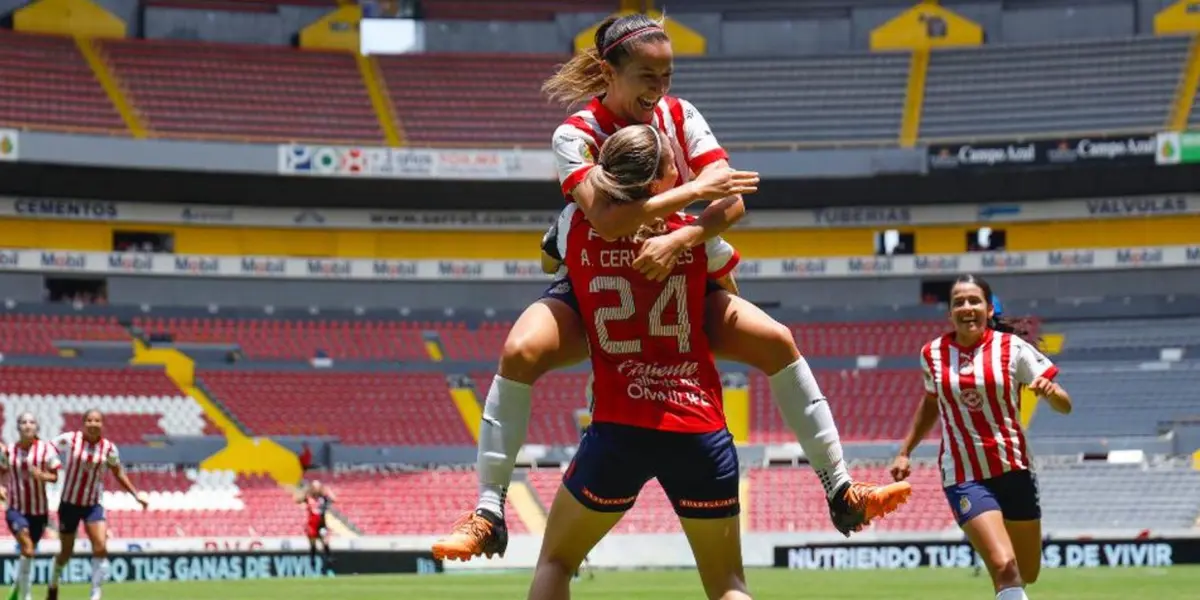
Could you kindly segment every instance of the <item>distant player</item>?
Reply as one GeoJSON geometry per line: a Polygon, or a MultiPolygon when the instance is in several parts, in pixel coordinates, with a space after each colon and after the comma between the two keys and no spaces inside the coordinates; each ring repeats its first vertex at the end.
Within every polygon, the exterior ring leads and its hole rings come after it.
{"type": "Polygon", "coordinates": [[[981,278],[966,274],[957,280],[951,291],[949,318],[955,330],[924,345],[921,354],[925,392],[909,434],[890,471],[897,481],[907,478],[911,472],[909,456],[940,417],[943,431],[939,459],[945,494],[958,523],[987,568],[999,600],[1028,600],[1024,587],[1038,580],[1042,553],[1041,514],[1037,484],[1021,421],[1021,388],[1026,385],[1058,413],[1069,413],[1072,408],[1070,396],[1053,380],[1059,371],[1035,346],[1018,336],[1016,326],[1001,317],[990,285],[981,278]]]}
{"type": "Polygon", "coordinates": [[[332,560],[330,552],[329,535],[326,523],[326,514],[331,503],[335,502],[335,495],[319,481],[314,480],[303,490],[301,496],[297,499],[297,503],[305,503],[307,511],[307,518],[305,530],[310,546],[310,559],[315,568],[317,565],[316,556],[318,541],[322,547],[322,555],[326,565],[332,564],[332,560]]]}
{"type": "Polygon", "coordinates": [[[124,490],[134,496],[144,509],[148,507],[148,498],[133,485],[121,464],[117,445],[103,437],[103,417],[100,411],[93,409],[84,414],[82,431],[66,432],[55,438],[53,443],[65,464],[63,476],[63,488],[58,513],[59,529],[62,549],[55,559],[47,599],[57,600],[59,583],[63,569],[73,555],[75,539],[81,522],[91,543],[92,555],[91,600],[101,600],[101,586],[108,573],[107,546],[107,530],[104,509],[101,502],[105,472],[111,472],[124,490]]]}
{"type": "Polygon", "coordinates": [[[4,447],[3,456],[0,460],[0,470],[7,476],[8,504],[6,512],[6,520],[10,531],[19,544],[21,556],[15,583],[9,600],[32,600],[32,563],[38,544],[42,538],[48,521],[49,505],[45,485],[58,481],[58,473],[61,463],[57,450],[53,444],[38,437],[39,425],[33,414],[26,412],[18,416],[19,441],[4,447]]]}

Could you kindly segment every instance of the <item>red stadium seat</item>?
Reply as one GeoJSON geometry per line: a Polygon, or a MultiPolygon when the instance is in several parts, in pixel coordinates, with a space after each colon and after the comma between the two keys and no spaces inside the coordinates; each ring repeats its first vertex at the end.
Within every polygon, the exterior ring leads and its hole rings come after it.
{"type": "Polygon", "coordinates": [[[71,315],[19,314],[0,314],[0,354],[19,355],[56,355],[55,341],[114,341],[131,342],[129,332],[117,322],[116,317],[103,317],[71,315]]]}
{"type": "MultiPolygon", "coordinates": [[[[127,134],[126,126],[71,38],[58,36],[18,34],[0,28],[0,126],[121,134],[127,134]]],[[[0,333],[0,351],[5,336],[0,333]]]]}
{"type": "Polygon", "coordinates": [[[367,327],[357,322],[314,320],[299,321],[244,319],[178,319],[150,317],[134,319],[133,324],[148,332],[171,334],[177,342],[238,344],[248,358],[310,360],[319,349],[335,360],[386,360],[421,361],[428,360],[421,331],[413,328],[406,322],[390,321],[374,323],[367,327]]]}

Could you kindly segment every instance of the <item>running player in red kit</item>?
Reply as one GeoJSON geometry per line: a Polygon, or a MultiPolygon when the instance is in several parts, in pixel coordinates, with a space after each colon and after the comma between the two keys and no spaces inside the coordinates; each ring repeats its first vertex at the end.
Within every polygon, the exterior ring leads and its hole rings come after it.
{"type": "Polygon", "coordinates": [[[328,529],[326,523],[326,514],[330,506],[335,500],[334,494],[319,481],[314,480],[306,488],[298,499],[296,503],[305,503],[307,511],[307,518],[305,530],[310,546],[310,558],[314,566],[317,566],[316,555],[318,541],[322,546],[322,554],[326,565],[331,564],[332,560],[330,550],[328,529]]]}
{"type": "MultiPolygon", "coordinates": [[[[673,69],[673,49],[662,24],[637,13],[605,19],[596,29],[593,48],[577,54],[542,86],[548,97],[565,105],[583,105],[553,132],[552,142],[562,193],[586,215],[598,233],[610,240],[633,235],[639,228],[703,200],[711,202],[699,218],[642,243],[634,260],[634,270],[653,281],[663,281],[683,256],[715,238],[744,215],[743,195],[757,191],[758,173],[730,170],[728,155],[697,108],[685,100],[668,95],[673,69]],[[589,175],[608,140],[624,127],[644,125],[656,128],[671,151],[675,176],[649,195],[633,199],[609,196],[589,175]]],[[[588,359],[586,331],[571,279],[561,276],[518,318],[506,338],[495,377],[485,399],[478,441],[479,498],[474,511],[457,520],[450,534],[432,545],[434,557],[466,560],[481,555],[504,554],[508,542],[503,508],[517,454],[525,441],[531,412],[532,386],[546,372],[588,359]]],[[[852,480],[846,467],[837,427],[828,403],[790,329],[750,302],[715,286],[707,292],[705,317],[691,322],[692,328],[704,330],[717,356],[744,364],[768,374],[772,396],[803,449],[825,492],[833,526],[846,536],[892,510],[912,492],[908,486],[876,486],[852,480]]]]}
{"type": "Polygon", "coordinates": [[[26,412],[17,417],[19,440],[5,447],[2,467],[7,473],[8,504],[6,518],[10,531],[18,542],[21,556],[13,592],[9,600],[30,600],[32,596],[32,562],[48,521],[49,503],[46,492],[46,484],[58,481],[58,471],[62,464],[54,444],[38,438],[39,425],[33,414],[26,412]]]}
{"type": "Polygon", "coordinates": [[[56,437],[53,443],[65,465],[63,476],[64,482],[58,513],[61,549],[54,561],[47,600],[57,600],[59,583],[63,569],[73,555],[75,538],[81,521],[91,544],[92,572],[91,600],[101,600],[101,585],[108,574],[107,547],[107,530],[104,509],[101,503],[105,471],[111,472],[124,490],[134,496],[144,509],[148,507],[148,497],[137,490],[128,477],[121,463],[117,446],[103,436],[103,417],[99,410],[91,409],[84,414],[83,431],[66,432],[56,437]]]}
{"type": "Polygon", "coordinates": [[[1042,544],[1038,488],[1020,418],[1021,387],[1027,386],[1059,413],[1070,413],[1072,406],[1069,394],[1053,381],[1059,370],[1035,346],[1021,338],[1015,325],[1002,317],[989,284],[981,278],[966,274],[957,280],[951,291],[949,317],[955,330],[924,345],[921,354],[925,392],[909,434],[891,469],[897,481],[907,478],[911,471],[909,456],[941,416],[942,439],[939,459],[945,494],[959,524],[989,571],[999,600],[1028,600],[1024,587],[1035,582],[1040,572],[1042,544]]]}
{"type": "MultiPolygon", "coordinates": [[[[747,598],[740,548],[738,458],[723,413],[720,377],[702,325],[705,297],[710,278],[731,291],[737,291],[731,275],[739,260],[735,250],[718,237],[685,252],[663,282],[646,278],[632,265],[645,238],[670,232],[691,222],[693,218],[675,214],[631,237],[606,242],[574,203],[563,211],[554,232],[555,244],[545,250],[563,262],[573,287],[584,292],[578,295],[580,313],[587,328],[594,376],[592,420],[551,507],[529,599],[534,600],[568,599],[570,579],[588,553],[633,505],[644,483],[658,478],[680,519],[692,547],[707,598],[747,598]]],[[[589,178],[592,184],[625,201],[646,197],[675,179],[677,173],[671,149],[655,127],[646,125],[625,127],[608,139],[589,178]]]]}

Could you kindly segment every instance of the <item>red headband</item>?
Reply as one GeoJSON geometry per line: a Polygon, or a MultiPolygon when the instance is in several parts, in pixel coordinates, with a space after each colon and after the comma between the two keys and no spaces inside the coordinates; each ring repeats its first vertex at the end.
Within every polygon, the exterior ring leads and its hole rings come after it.
{"type": "Polygon", "coordinates": [[[606,57],[608,53],[626,41],[641,34],[652,31],[662,31],[661,27],[657,25],[649,25],[642,28],[636,29],[622,36],[602,49],[600,55],[602,58],[606,57]]]}

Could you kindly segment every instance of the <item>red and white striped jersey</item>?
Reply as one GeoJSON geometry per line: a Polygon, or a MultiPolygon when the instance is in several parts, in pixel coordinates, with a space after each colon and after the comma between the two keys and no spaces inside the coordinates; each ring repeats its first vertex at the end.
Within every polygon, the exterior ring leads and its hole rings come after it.
{"type": "MultiPolygon", "coordinates": [[[[558,174],[564,195],[570,200],[570,193],[592,167],[604,141],[621,128],[631,124],[620,119],[601,104],[600,98],[594,98],[586,107],[570,116],[555,131],[552,142],[558,174]]],[[[707,165],[720,160],[728,160],[728,154],[719,144],[703,116],[690,102],[670,96],[664,96],[655,108],[652,124],[665,134],[672,146],[679,174],[676,186],[683,184],[707,165]]]]}
{"type": "Polygon", "coordinates": [[[922,348],[925,392],[938,398],[942,427],[942,437],[939,461],[945,486],[997,477],[1010,471],[1030,469],[1032,464],[1021,423],[1021,388],[1039,377],[1054,378],[1059,370],[1036,347],[1015,335],[987,330],[976,345],[968,348],[956,344],[952,333],[935,339],[922,348]]]}
{"type": "Polygon", "coordinates": [[[32,474],[33,469],[49,472],[58,470],[61,466],[58,452],[52,443],[36,438],[28,448],[22,448],[17,442],[4,447],[9,471],[9,506],[26,515],[42,516],[49,514],[49,504],[46,492],[46,483],[34,478],[32,474]]]}
{"type": "Polygon", "coordinates": [[[62,492],[61,501],[80,506],[90,506],[100,503],[105,476],[110,467],[119,466],[120,462],[117,446],[103,437],[95,443],[85,441],[83,431],[65,432],[54,439],[54,444],[65,463],[62,492]]]}

